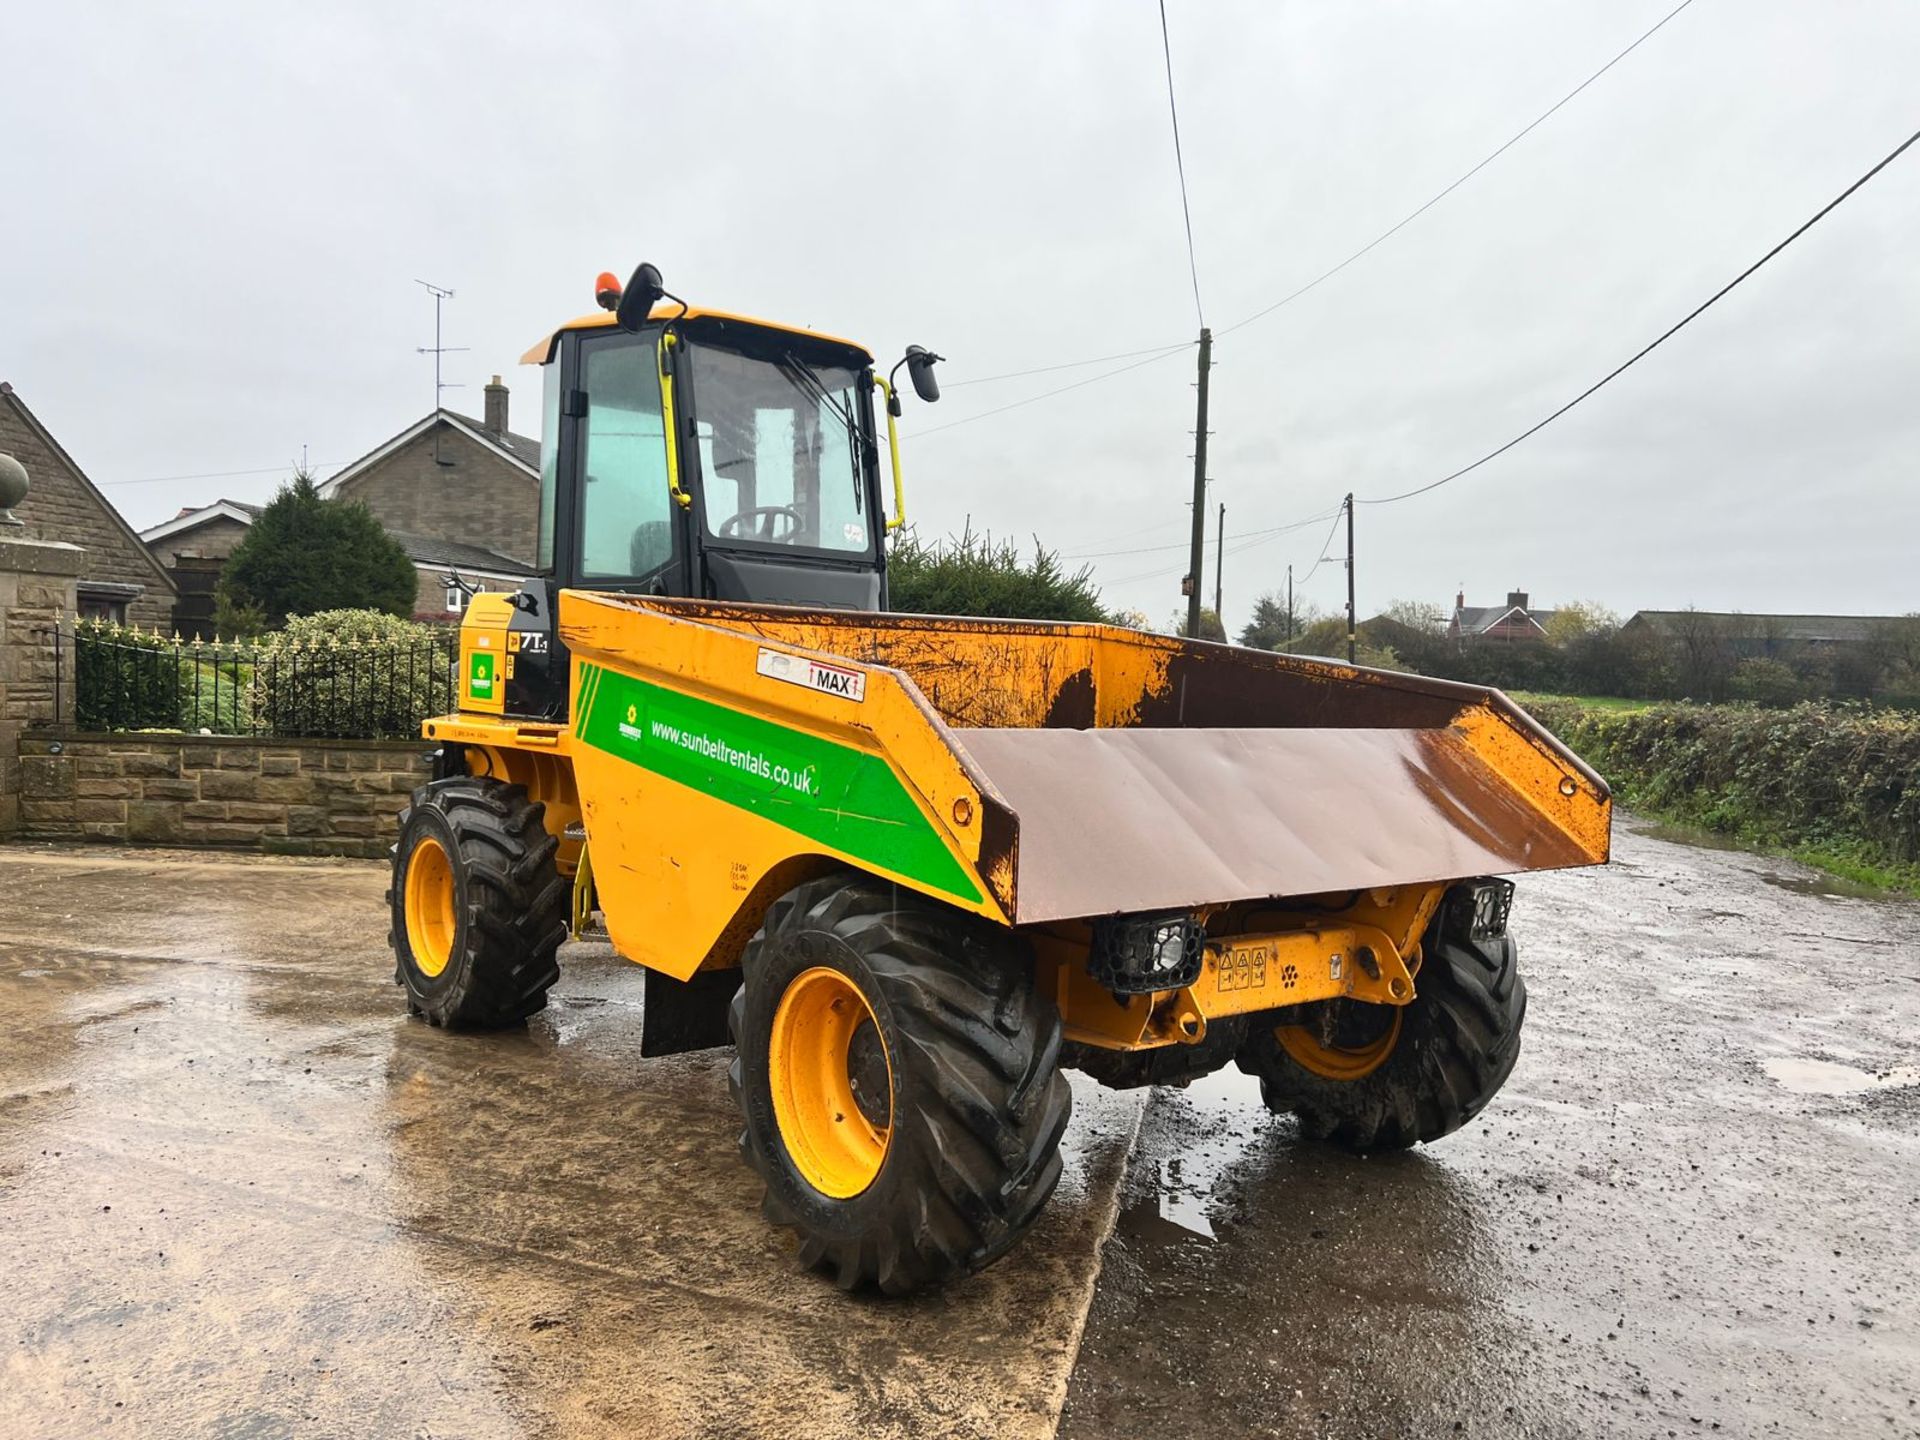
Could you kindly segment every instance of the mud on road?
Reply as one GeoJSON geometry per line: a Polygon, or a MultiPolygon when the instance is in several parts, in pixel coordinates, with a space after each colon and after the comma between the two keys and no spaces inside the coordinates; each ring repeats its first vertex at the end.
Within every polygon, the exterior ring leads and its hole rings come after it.
{"type": "Polygon", "coordinates": [[[389,976],[380,867],[102,850],[0,850],[0,1433],[7,1436],[1042,1435],[1827,1435],[1920,1435],[1920,1072],[1919,905],[1830,894],[1798,866],[1677,844],[1628,828],[1610,869],[1526,879],[1514,918],[1532,998],[1522,1060],[1502,1096],[1465,1132],[1412,1155],[1362,1161],[1301,1144],[1237,1074],[1141,1096],[1079,1086],[1063,1189],[1025,1244],[984,1276],[907,1304],[854,1299],[793,1268],[787,1239],[760,1221],[718,1055],[639,1060],[639,973],[598,945],[569,945],[552,1007],[522,1034],[452,1037],[406,1019],[389,976]]]}

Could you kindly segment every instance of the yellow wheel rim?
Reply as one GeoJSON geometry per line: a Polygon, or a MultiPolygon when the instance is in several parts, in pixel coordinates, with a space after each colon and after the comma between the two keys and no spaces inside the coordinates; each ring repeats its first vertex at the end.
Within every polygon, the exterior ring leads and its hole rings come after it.
{"type": "Polygon", "coordinates": [[[844,1199],[863,1193],[879,1174],[888,1148],[892,1107],[892,1071],[871,1005],[850,978],[831,968],[815,966],[791,980],[776,1008],[769,1039],[769,1077],[775,1119],[788,1154],[806,1183],[829,1198],[844,1199]],[[856,1090],[855,1070],[869,1077],[870,1084],[856,1090]],[[872,1064],[875,1049],[885,1068],[872,1064]]]}
{"type": "Polygon", "coordinates": [[[435,838],[423,837],[417,842],[408,861],[404,898],[407,934],[414,965],[424,975],[432,979],[443,973],[451,957],[457,924],[453,868],[447,851],[435,838]]]}
{"type": "Polygon", "coordinates": [[[1325,1045],[1314,1028],[1299,1026],[1276,1027],[1274,1035],[1281,1048],[1294,1062],[1315,1075],[1335,1081],[1356,1081],[1372,1073],[1388,1059],[1398,1042],[1402,1025],[1402,1011],[1396,1008],[1386,1032],[1372,1042],[1353,1048],[1325,1045]]]}

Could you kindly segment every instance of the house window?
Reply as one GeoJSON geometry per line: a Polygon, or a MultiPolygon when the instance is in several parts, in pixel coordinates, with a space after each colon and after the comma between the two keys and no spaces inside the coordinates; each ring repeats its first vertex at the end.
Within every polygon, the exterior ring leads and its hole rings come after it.
{"type": "Polygon", "coordinates": [[[125,625],[127,616],[127,603],[123,600],[83,595],[78,598],[77,608],[80,618],[125,625]]]}
{"type": "MultiPolygon", "coordinates": [[[[468,591],[462,589],[460,585],[448,584],[445,594],[447,612],[457,614],[463,612],[469,601],[470,596],[468,591]]],[[[471,595],[486,593],[485,583],[475,583],[471,588],[471,595]]]]}
{"type": "Polygon", "coordinates": [[[143,587],[137,585],[100,581],[81,580],[76,587],[76,611],[81,618],[121,624],[126,624],[129,603],[141,595],[143,587]]]}

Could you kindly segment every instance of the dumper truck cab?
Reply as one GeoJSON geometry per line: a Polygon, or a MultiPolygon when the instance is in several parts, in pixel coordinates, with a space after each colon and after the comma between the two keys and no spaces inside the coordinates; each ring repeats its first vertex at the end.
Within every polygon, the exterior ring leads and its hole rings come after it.
{"type": "MultiPolygon", "coordinates": [[[[477,596],[462,627],[458,711],[426,721],[436,770],[401,817],[390,898],[396,977],[413,1012],[432,1024],[477,1028],[517,1024],[544,1006],[563,939],[601,923],[616,951],[644,967],[643,1055],[733,1045],[730,1082],[770,1220],[794,1230],[802,1263],[898,1294],[983,1266],[1011,1248],[1054,1189],[1071,1101],[1065,1067],[1115,1086],[1182,1082],[1232,1062],[1259,1078],[1264,1103],[1314,1136],[1363,1152],[1438,1140],[1490,1102],[1517,1060],[1526,996],[1508,926],[1515,872],[1605,862],[1611,799],[1598,776],[1495,690],[1105,626],[888,613],[885,536],[903,512],[892,385],[859,345],[674,302],[645,265],[625,288],[602,276],[602,314],[565,326],[528,354],[547,376],[539,578],[515,596],[477,596]]],[[[930,354],[903,361],[931,399],[930,354]]]]}
{"type": "MultiPolygon", "coordinates": [[[[896,432],[901,403],[893,385],[904,367],[922,398],[937,398],[933,353],[916,345],[885,375],[865,348],[851,341],[668,299],[649,265],[624,289],[606,274],[595,285],[603,308],[562,325],[521,357],[543,368],[543,442],[537,544],[538,580],[514,600],[522,617],[513,628],[552,639],[562,589],[877,611],[886,609],[886,537],[905,521],[896,432]],[[873,401],[882,399],[885,462],[873,401]]],[[[503,712],[556,718],[568,713],[569,679],[563,647],[547,662],[519,661],[498,695],[503,712]]]]}

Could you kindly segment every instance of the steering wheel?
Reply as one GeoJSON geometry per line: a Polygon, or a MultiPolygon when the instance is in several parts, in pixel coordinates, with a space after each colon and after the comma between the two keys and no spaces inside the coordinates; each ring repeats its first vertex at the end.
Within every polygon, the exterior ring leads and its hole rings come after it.
{"type": "Polygon", "coordinates": [[[792,507],[776,505],[755,507],[740,511],[722,522],[718,535],[728,538],[747,538],[773,543],[791,542],[804,526],[804,517],[792,507]]]}

